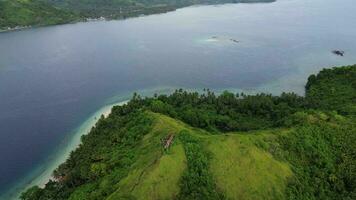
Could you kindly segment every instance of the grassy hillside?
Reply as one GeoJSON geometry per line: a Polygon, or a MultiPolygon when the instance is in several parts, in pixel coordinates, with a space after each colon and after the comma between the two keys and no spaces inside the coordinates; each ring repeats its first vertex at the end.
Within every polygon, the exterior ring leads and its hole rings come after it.
{"type": "MultiPolygon", "coordinates": [[[[136,118],[147,118],[150,124],[149,131],[142,136],[141,141],[130,147],[134,148],[129,150],[130,160],[125,155],[121,155],[111,152],[111,158],[106,157],[105,153],[99,156],[94,154],[82,161],[90,159],[87,164],[88,172],[79,177],[87,179],[88,183],[81,184],[78,188],[73,188],[67,198],[72,200],[79,199],[168,199],[178,198],[181,193],[184,175],[188,180],[190,175],[185,175],[192,163],[199,157],[195,155],[190,158],[186,156],[192,145],[192,141],[185,141],[182,137],[189,137],[200,144],[198,151],[204,151],[208,156],[207,174],[214,180],[213,184],[217,191],[221,191],[230,199],[237,199],[241,197],[248,199],[277,199],[283,199],[287,178],[293,174],[288,164],[277,160],[268,152],[255,144],[256,137],[260,142],[274,135],[268,132],[258,132],[248,135],[237,133],[222,135],[213,135],[205,131],[193,128],[181,122],[161,114],[149,112],[137,114],[136,118]],[[175,134],[174,143],[168,150],[164,150],[161,144],[161,138],[169,134],[175,134]],[[130,163],[129,171],[124,171],[122,167],[111,169],[112,162],[115,158],[124,162],[130,163]],[[105,172],[107,174],[94,181],[89,178],[105,172]],[[126,176],[121,176],[124,172],[126,176]]],[[[98,141],[93,152],[103,152],[116,149],[116,145],[103,145],[98,141]]],[[[70,171],[83,170],[84,165],[79,164],[73,153],[69,162],[77,163],[70,171]]],[[[94,147],[84,142],[91,139],[89,135],[83,138],[84,144],[77,152],[84,151],[85,146],[94,147]]],[[[203,180],[199,180],[195,184],[203,184],[205,176],[202,176],[203,180]]],[[[127,128],[129,132],[133,127],[121,127],[119,131],[127,128]]],[[[193,189],[191,184],[187,192],[193,189]]],[[[107,132],[106,138],[111,134],[107,132]]]]}
{"type": "MultiPolygon", "coordinates": [[[[247,200],[262,199],[270,200],[285,199],[285,191],[288,178],[293,175],[289,164],[283,161],[280,161],[274,158],[272,154],[256,145],[256,142],[260,142],[264,143],[264,140],[273,139],[274,136],[273,131],[258,131],[247,135],[239,133],[228,134],[224,136],[216,136],[209,138],[207,147],[212,153],[211,169],[212,173],[216,178],[216,182],[219,188],[221,188],[228,199],[245,199],[247,200]]],[[[281,130],[276,130],[277,134],[284,132],[281,130]]]]}
{"type": "MultiPolygon", "coordinates": [[[[50,181],[44,188],[34,187],[22,194],[23,200],[65,199],[76,200],[89,199],[106,200],[128,199],[279,199],[354,199],[356,191],[356,120],[351,116],[335,109],[327,110],[323,108],[319,110],[315,107],[315,99],[308,99],[327,92],[317,84],[323,81],[323,76],[318,75],[308,80],[307,89],[314,88],[314,93],[306,98],[284,93],[280,96],[258,95],[254,96],[236,95],[226,92],[218,97],[209,91],[204,94],[190,93],[180,90],[168,96],[164,95],[144,99],[136,94],[127,105],[114,107],[108,118],[102,117],[88,135],[83,136],[81,145],[76,151],[72,152],[69,159],[54,172],[55,181],[50,181]],[[165,148],[166,138],[173,138],[169,148],[165,148]]],[[[356,66],[329,69],[328,78],[335,81],[335,87],[347,89],[349,84],[341,76],[350,77],[356,66]]],[[[346,96],[330,96],[316,101],[321,105],[328,103],[330,98],[342,104],[355,104],[346,96]]]]}
{"type": "Polygon", "coordinates": [[[67,23],[79,17],[74,14],[54,7],[48,4],[44,3],[39,0],[0,0],[0,29],[3,28],[10,27],[36,25],[46,25],[67,23]]]}

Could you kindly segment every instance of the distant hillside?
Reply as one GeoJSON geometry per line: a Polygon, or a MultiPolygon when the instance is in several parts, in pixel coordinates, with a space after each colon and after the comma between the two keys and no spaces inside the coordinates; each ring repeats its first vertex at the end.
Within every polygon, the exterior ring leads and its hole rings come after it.
{"type": "Polygon", "coordinates": [[[201,200],[214,199],[276,200],[281,199],[316,199],[325,200],[354,199],[356,192],[356,129],[356,121],[353,115],[343,113],[333,108],[319,110],[315,105],[316,101],[321,105],[327,104],[331,98],[333,104],[346,104],[355,106],[356,102],[347,96],[339,96],[344,89],[355,93],[352,83],[342,80],[349,79],[354,80],[356,66],[351,66],[324,70],[309,80],[307,86],[307,98],[285,93],[279,96],[273,96],[264,94],[254,95],[234,94],[226,92],[218,96],[209,91],[201,94],[179,90],[170,95],[162,95],[149,98],[142,98],[136,94],[127,105],[114,107],[111,114],[106,118],[102,117],[88,135],[82,136],[82,144],[70,156],[68,160],[57,168],[54,173],[55,181],[51,181],[42,189],[36,186],[22,194],[22,200],[61,200],[65,199],[74,200],[91,199],[95,200],[140,199],[158,200],[163,199],[201,200]],[[331,93],[325,98],[315,99],[329,90],[320,83],[327,80],[333,83],[333,88],[339,92],[331,93]]]}
{"type": "Polygon", "coordinates": [[[62,9],[58,9],[54,7],[39,0],[0,0],[0,29],[2,28],[19,26],[40,25],[46,25],[67,23],[79,17],[74,14],[66,11],[62,9]]]}
{"type": "Polygon", "coordinates": [[[162,5],[169,5],[178,7],[180,6],[184,6],[196,4],[206,4],[229,3],[242,3],[265,2],[271,2],[276,0],[104,0],[106,1],[98,0],[43,0],[43,1],[62,7],[78,10],[99,10],[103,9],[110,10],[116,10],[120,8],[131,7],[147,6],[162,5]]]}
{"type": "Polygon", "coordinates": [[[96,0],[0,0],[0,30],[2,29],[13,28],[17,26],[24,26],[35,25],[37,26],[59,24],[71,22],[77,20],[85,20],[85,18],[95,18],[104,17],[110,19],[118,19],[156,13],[161,13],[171,11],[181,7],[197,4],[239,3],[266,2],[271,2],[275,0],[176,0],[96,0]]]}

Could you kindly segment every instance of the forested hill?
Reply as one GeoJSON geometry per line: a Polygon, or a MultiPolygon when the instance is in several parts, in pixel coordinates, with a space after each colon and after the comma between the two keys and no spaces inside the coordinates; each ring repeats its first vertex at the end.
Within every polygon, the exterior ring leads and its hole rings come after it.
{"type": "Polygon", "coordinates": [[[56,8],[50,5],[39,0],[0,0],[0,29],[14,28],[17,26],[45,25],[49,25],[67,23],[76,19],[78,19],[79,16],[71,12],[56,8]]]}
{"type": "Polygon", "coordinates": [[[275,0],[108,0],[104,1],[100,0],[44,0],[51,4],[59,7],[81,12],[83,15],[90,16],[102,16],[112,18],[135,16],[135,15],[155,13],[163,12],[173,10],[177,8],[188,6],[196,4],[208,4],[231,3],[241,3],[264,2],[271,2],[275,0]]]}
{"type": "Polygon", "coordinates": [[[279,96],[273,96],[265,94],[249,95],[225,92],[219,96],[208,90],[201,94],[179,90],[170,95],[158,95],[148,98],[142,98],[136,93],[127,105],[113,107],[111,114],[106,118],[102,117],[88,135],[82,136],[82,144],[70,155],[69,159],[54,171],[55,180],[51,181],[43,188],[33,187],[22,194],[22,200],[83,200],[149,199],[153,200],[166,199],[198,200],[229,199],[265,200],[288,199],[350,200],[356,198],[356,122],[354,109],[356,105],[356,65],[322,70],[319,74],[310,76],[306,88],[306,98],[290,93],[284,93],[279,96]]]}
{"type": "Polygon", "coordinates": [[[271,2],[275,0],[104,0],[24,0],[0,0],[0,30],[11,28],[18,26],[47,25],[67,23],[79,20],[85,20],[88,18],[95,18],[104,17],[110,19],[117,19],[131,17],[156,13],[160,13],[174,10],[178,8],[198,4],[240,3],[265,2],[271,2]]]}

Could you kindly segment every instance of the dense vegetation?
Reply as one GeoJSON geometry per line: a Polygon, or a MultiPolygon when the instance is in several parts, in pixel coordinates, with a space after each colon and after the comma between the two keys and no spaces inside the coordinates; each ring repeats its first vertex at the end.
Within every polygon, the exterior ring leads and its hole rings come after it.
{"type": "Polygon", "coordinates": [[[308,80],[306,87],[306,97],[311,107],[316,109],[329,110],[335,110],[345,115],[356,115],[356,74],[356,70],[355,66],[350,66],[348,67],[337,68],[331,69],[325,69],[321,71],[318,75],[311,75],[308,80]]]}
{"type": "Polygon", "coordinates": [[[92,0],[44,0],[53,5],[71,10],[78,11],[83,15],[89,17],[98,17],[103,16],[109,18],[124,18],[144,14],[159,13],[174,10],[178,8],[192,5],[197,4],[206,4],[229,3],[236,3],[241,2],[245,3],[256,2],[270,2],[274,0],[173,0],[108,0],[104,1],[92,0]]]}
{"type": "Polygon", "coordinates": [[[202,145],[199,140],[195,138],[188,133],[184,132],[179,134],[180,140],[184,145],[186,155],[188,164],[187,169],[183,175],[181,179],[181,190],[179,195],[177,199],[186,200],[204,199],[209,200],[220,199],[224,199],[224,196],[217,191],[213,178],[209,171],[209,158],[202,145]]]}
{"type": "Polygon", "coordinates": [[[76,193],[77,198],[84,199],[83,195],[98,199],[102,196],[113,192],[110,188],[105,186],[116,183],[128,174],[128,167],[137,159],[137,155],[135,147],[142,138],[144,134],[148,132],[150,127],[151,121],[146,115],[134,112],[126,115],[113,117],[108,120],[100,119],[96,125],[96,128],[91,131],[90,134],[82,137],[82,142],[86,145],[81,145],[76,152],[72,152],[68,161],[61,165],[53,174],[58,182],[51,181],[45,186],[52,189],[50,189],[35,193],[29,189],[27,199],[60,199],[67,198],[73,192],[75,188],[80,186],[86,183],[90,183],[83,189],[86,193],[76,193]],[[100,179],[102,185],[99,184],[98,179],[100,179]]]}
{"type": "Polygon", "coordinates": [[[178,90],[170,95],[157,95],[145,99],[136,94],[127,105],[114,107],[109,117],[102,117],[88,135],[83,136],[82,143],[54,173],[55,180],[48,183],[45,188],[33,187],[22,194],[22,200],[67,199],[186,199],[344,199],[356,199],[356,122],[354,116],[356,85],[356,65],[322,70],[319,74],[310,76],[306,88],[306,98],[292,93],[285,93],[278,96],[263,94],[254,95],[234,94],[225,92],[219,96],[208,90],[203,94],[178,90]],[[168,150],[163,148],[162,141],[168,134],[176,136],[168,150]]]}
{"type": "Polygon", "coordinates": [[[60,9],[56,8],[38,0],[0,0],[0,29],[9,27],[13,28],[17,26],[43,25],[49,25],[67,23],[74,20],[78,18],[76,14],[60,9]]]}
{"type": "Polygon", "coordinates": [[[66,23],[79,20],[84,20],[87,18],[95,18],[104,17],[110,19],[117,19],[157,13],[161,13],[174,10],[178,8],[196,4],[236,3],[265,2],[270,2],[275,0],[178,0],[180,1],[172,0],[104,0],[106,1],[98,0],[0,0],[0,29],[13,28],[17,26],[42,25],[49,25],[66,23]]]}
{"type": "MultiPolygon", "coordinates": [[[[203,128],[213,132],[244,131],[277,127],[283,125],[290,115],[302,109],[305,105],[303,98],[291,93],[284,93],[280,96],[274,96],[267,94],[250,95],[230,93],[226,91],[222,94],[218,96],[208,90],[203,95],[196,92],[190,93],[182,90],[178,90],[169,96],[163,95],[151,100],[147,105],[152,111],[162,113],[181,120],[195,127],[203,128]]],[[[144,99],[144,104],[148,101],[144,99]]]]}
{"type": "Polygon", "coordinates": [[[356,195],[356,146],[355,142],[356,136],[356,126],[355,121],[351,121],[333,113],[298,113],[299,117],[304,119],[291,133],[280,138],[280,143],[284,152],[284,157],[293,167],[293,171],[295,175],[289,182],[287,191],[288,199],[321,199],[325,200],[330,199],[355,199],[356,195]]]}

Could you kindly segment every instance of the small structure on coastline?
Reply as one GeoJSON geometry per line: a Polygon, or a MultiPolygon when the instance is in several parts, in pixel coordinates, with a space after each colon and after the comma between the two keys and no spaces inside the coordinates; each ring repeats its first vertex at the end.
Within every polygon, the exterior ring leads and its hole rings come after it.
{"type": "Polygon", "coordinates": [[[345,52],[341,50],[333,50],[332,53],[334,53],[336,55],[340,56],[344,56],[345,52]]]}

